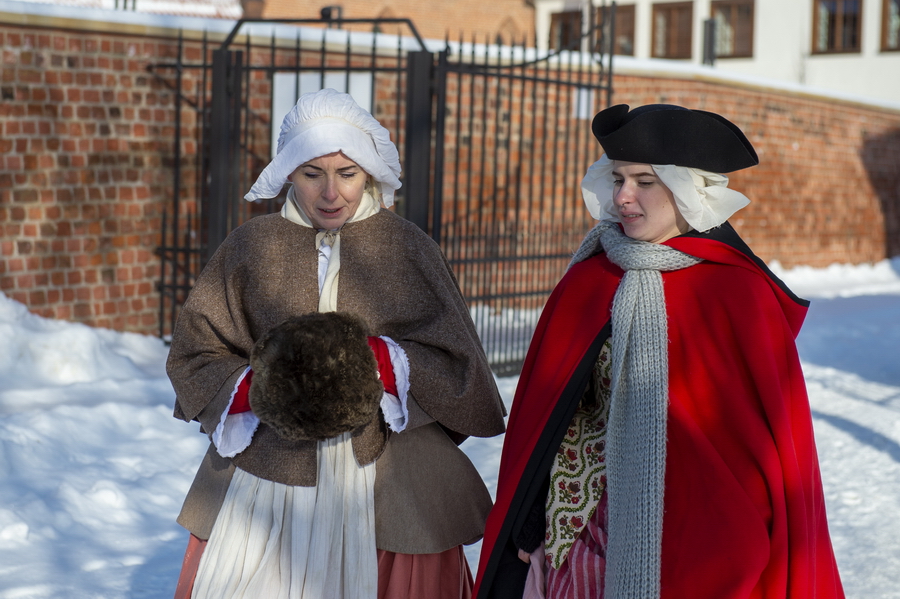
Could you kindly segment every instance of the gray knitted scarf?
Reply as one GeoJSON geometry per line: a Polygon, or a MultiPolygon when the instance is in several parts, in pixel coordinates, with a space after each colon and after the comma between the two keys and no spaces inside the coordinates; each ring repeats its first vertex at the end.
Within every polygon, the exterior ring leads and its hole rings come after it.
{"type": "Polygon", "coordinates": [[[586,237],[571,263],[575,264],[597,253],[601,244],[610,261],[626,271],[613,300],[612,325],[611,403],[608,424],[606,456],[609,519],[604,596],[609,599],[657,599],[660,595],[660,571],[668,398],[667,319],[661,271],[672,271],[693,266],[702,260],[664,245],[634,240],[624,235],[616,223],[601,221],[586,237]]]}

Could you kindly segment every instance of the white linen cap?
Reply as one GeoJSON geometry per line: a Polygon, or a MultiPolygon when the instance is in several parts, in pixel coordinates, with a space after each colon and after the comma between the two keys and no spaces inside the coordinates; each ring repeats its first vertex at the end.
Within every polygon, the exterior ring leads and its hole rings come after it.
{"type": "MultiPolygon", "coordinates": [[[[707,231],[722,224],[736,212],[751,202],[743,193],[728,188],[728,176],[690,167],[650,164],[656,175],[673,193],[678,210],[692,228],[700,232],[707,231]]],[[[619,213],[613,202],[613,177],[614,161],[603,154],[599,160],[589,167],[581,186],[584,201],[592,217],[597,220],[613,220],[620,223],[619,213]]]]}
{"type": "Polygon", "coordinates": [[[249,201],[276,197],[288,181],[288,176],[301,165],[316,158],[339,151],[356,163],[375,180],[385,207],[393,205],[394,191],[401,186],[399,176],[401,171],[398,151],[390,138],[389,132],[367,111],[360,107],[349,94],[338,92],[332,88],[319,91],[302,95],[282,122],[277,147],[277,154],[263,171],[244,198],[249,201]]]}

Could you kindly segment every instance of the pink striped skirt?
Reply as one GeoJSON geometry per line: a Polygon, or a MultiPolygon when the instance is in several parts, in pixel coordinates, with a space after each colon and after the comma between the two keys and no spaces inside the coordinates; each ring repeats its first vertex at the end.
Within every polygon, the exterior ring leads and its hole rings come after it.
{"type": "Polygon", "coordinates": [[[542,546],[534,553],[523,599],[603,599],[604,593],[603,589],[605,577],[607,540],[607,494],[604,492],[598,505],[591,517],[571,547],[565,560],[558,570],[551,568],[544,557],[542,546]]]}

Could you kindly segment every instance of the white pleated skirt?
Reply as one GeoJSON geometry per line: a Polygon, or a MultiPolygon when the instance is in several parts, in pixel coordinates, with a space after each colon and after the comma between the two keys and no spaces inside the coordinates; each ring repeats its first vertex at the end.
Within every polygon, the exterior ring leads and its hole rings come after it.
{"type": "Polygon", "coordinates": [[[239,469],[235,473],[199,565],[191,599],[377,599],[378,578],[374,515],[375,463],[360,467],[354,456],[349,432],[318,443],[317,487],[289,486],[261,479],[239,469]]]}

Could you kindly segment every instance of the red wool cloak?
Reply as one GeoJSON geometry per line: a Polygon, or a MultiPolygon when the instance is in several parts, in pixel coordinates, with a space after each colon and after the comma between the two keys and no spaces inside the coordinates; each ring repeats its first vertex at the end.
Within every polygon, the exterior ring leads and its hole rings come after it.
{"type": "MultiPolygon", "coordinates": [[[[710,234],[691,233],[669,240],[665,244],[705,260],[699,265],[663,274],[669,329],[669,408],[661,566],[661,598],[724,599],[750,598],[827,599],[844,597],[830,541],[809,405],[795,342],[809,303],[794,296],[749,249],[727,223],[710,234]]],[[[572,267],[557,286],[544,309],[526,358],[512,408],[502,455],[495,506],[488,519],[475,587],[475,598],[520,597],[528,567],[517,558],[514,542],[542,488],[556,451],[586,385],[593,362],[611,330],[610,317],[613,296],[624,273],[601,253],[572,267]]]]}

